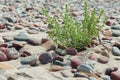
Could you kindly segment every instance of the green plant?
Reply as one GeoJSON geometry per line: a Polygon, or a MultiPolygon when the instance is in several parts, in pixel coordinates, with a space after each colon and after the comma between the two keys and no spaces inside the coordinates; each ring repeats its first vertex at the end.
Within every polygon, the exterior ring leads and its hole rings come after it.
{"type": "Polygon", "coordinates": [[[102,25],[98,27],[97,26],[98,23],[100,19],[103,14],[103,12],[105,11],[101,10],[97,18],[96,10],[94,7],[93,12],[92,10],[91,15],[88,11],[88,6],[86,1],[84,4],[84,20],[81,22],[77,20],[73,19],[75,18],[71,16],[68,5],[66,5],[65,13],[63,15],[61,11],[60,13],[63,21],[63,24],[60,24],[57,18],[53,16],[49,16],[47,11],[44,7],[42,10],[43,14],[47,17],[47,21],[49,25],[49,26],[52,31],[53,32],[49,33],[50,38],[57,44],[59,44],[63,46],[69,47],[73,47],[77,49],[78,50],[80,50],[84,48],[90,44],[92,40],[93,37],[98,37],[99,33],[99,29],[100,31],[101,29],[103,25],[102,25]]]}

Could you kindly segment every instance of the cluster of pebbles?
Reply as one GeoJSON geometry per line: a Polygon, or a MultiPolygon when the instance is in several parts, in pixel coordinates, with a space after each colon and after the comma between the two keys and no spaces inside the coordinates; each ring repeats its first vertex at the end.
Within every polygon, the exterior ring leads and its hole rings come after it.
{"type": "Polygon", "coordinates": [[[100,33],[99,40],[98,39],[94,39],[92,43],[93,43],[92,47],[87,49],[80,52],[79,52],[74,48],[71,47],[65,48],[61,46],[56,46],[49,38],[47,34],[48,30],[48,25],[46,21],[46,17],[42,15],[41,9],[44,7],[49,11],[49,15],[60,17],[58,13],[56,11],[59,9],[63,11],[64,12],[66,3],[69,4],[71,15],[80,20],[84,19],[83,18],[84,0],[0,0],[0,80],[120,80],[120,69],[119,71],[120,63],[120,10],[119,8],[120,4],[119,0],[87,0],[89,5],[89,10],[92,10],[95,6],[98,12],[101,8],[105,10],[105,14],[108,18],[105,25],[100,33]]]}

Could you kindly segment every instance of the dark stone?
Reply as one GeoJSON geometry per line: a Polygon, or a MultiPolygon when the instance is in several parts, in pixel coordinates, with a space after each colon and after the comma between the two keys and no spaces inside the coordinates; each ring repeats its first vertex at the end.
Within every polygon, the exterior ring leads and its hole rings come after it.
{"type": "Polygon", "coordinates": [[[5,53],[1,51],[0,52],[0,62],[5,61],[9,60],[8,59],[5,53]]]}
{"type": "Polygon", "coordinates": [[[62,66],[66,66],[67,65],[63,62],[58,60],[55,60],[54,63],[56,65],[62,66]]]}
{"type": "Polygon", "coordinates": [[[76,55],[77,54],[77,50],[75,48],[69,47],[66,49],[67,54],[72,55],[76,55]]]}
{"type": "Polygon", "coordinates": [[[120,31],[118,30],[112,30],[112,36],[117,37],[119,37],[120,35],[120,31]]]}
{"type": "Polygon", "coordinates": [[[50,40],[47,38],[42,38],[41,43],[43,44],[48,41],[50,40]]]}
{"type": "Polygon", "coordinates": [[[81,66],[82,61],[81,63],[80,59],[76,59],[78,58],[74,59],[71,59],[71,65],[73,68],[77,68],[80,64],[81,66]]]}
{"type": "Polygon", "coordinates": [[[52,62],[53,60],[53,64],[56,60],[58,60],[62,62],[64,61],[64,58],[58,55],[56,56],[54,56],[52,62]]]}
{"type": "Polygon", "coordinates": [[[53,57],[52,56],[50,53],[44,53],[39,56],[39,60],[41,64],[46,64],[52,62],[53,57]]]}
{"type": "Polygon", "coordinates": [[[4,47],[7,48],[9,46],[7,44],[3,43],[4,44],[0,44],[0,47],[4,47]]]}
{"type": "Polygon", "coordinates": [[[77,71],[74,75],[74,77],[86,77],[87,79],[88,76],[86,74],[78,72],[77,71]]]}
{"type": "Polygon", "coordinates": [[[19,51],[24,45],[23,43],[17,42],[13,42],[12,45],[15,49],[19,51]]]}
{"type": "Polygon", "coordinates": [[[31,56],[31,53],[27,51],[22,51],[24,52],[20,53],[20,56],[23,57],[31,56]]]}
{"type": "Polygon", "coordinates": [[[112,80],[120,80],[120,71],[113,71],[112,73],[111,71],[111,76],[112,80]]]}

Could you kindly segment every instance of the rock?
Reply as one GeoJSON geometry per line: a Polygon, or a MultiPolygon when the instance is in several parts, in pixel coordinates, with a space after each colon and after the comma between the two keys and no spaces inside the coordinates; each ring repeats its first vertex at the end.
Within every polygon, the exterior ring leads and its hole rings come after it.
{"type": "Polygon", "coordinates": [[[54,56],[52,61],[53,61],[54,64],[55,60],[58,60],[62,62],[64,61],[64,58],[58,55],[56,56],[54,56]]]}
{"type": "Polygon", "coordinates": [[[106,21],[106,24],[107,26],[111,26],[112,24],[110,21],[106,21]]]}
{"type": "Polygon", "coordinates": [[[57,65],[61,66],[65,66],[67,65],[63,62],[58,60],[55,60],[54,64],[57,65]]]}
{"type": "Polygon", "coordinates": [[[33,30],[29,29],[27,32],[30,34],[38,34],[40,32],[37,30],[31,29],[33,30]]]}
{"type": "Polygon", "coordinates": [[[0,47],[4,47],[7,48],[9,46],[7,44],[3,43],[4,44],[0,44],[0,47]]]}
{"type": "Polygon", "coordinates": [[[108,30],[104,30],[106,31],[103,31],[103,35],[106,36],[112,36],[113,35],[112,31],[108,30]]]}
{"type": "Polygon", "coordinates": [[[52,65],[50,68],[51,71],[57,71],[64,70],[64,67],[57,65],[52,65]]]}
{"type": "Polygon", "coordinates": [[[2,47],[0,47],[0,51],[4,52],[6,55],[8,51],[8,48],[2,47]]]}
{"type": "Polygon", "coordinates": [[[14,60],[18,58],[20,57],[18,56],[20,56],[18,51],[14,48],[9,48],[7,53],[6,54],[9,60],[14,60]]]}
{"type": "Polygon", "coordinates": [[[53,42],[52,41],[48,41],[43,44],[42,43],[42,47],[47,51],[48,50],[55,50],[56,48],[53,42]]]}
{"type": "Polygon", "coordinates": [[[111,80],[110,76],[106,75],[105,75],[101,77],[103,78],[101,79],[106,80],[111,80]]]}
{"type": "Polygon", "coordinates": [[[61,56],[65,56],[67,54],[66,51],[58,48],[56,49],[55,50],[56,54],[60,55],[61,56]]]}
{"type": "Polygon", "coordinates": [[[16,40],[21,41],[29,41],[30,39],[30,38],[28,34],[24,32],[21,32],[13,38],[16,40]]]}
{"type": "Polygon", "coordinates": [[[99,57],[97,61],[100,63],[104,63],[102,64],[108,63],[109,59],[108,57],[102,56],[100,57],[99,57]]]}
{"type": "Polygon", "coordinates": [[[111,29],[120,30],[120,26],[112,26],[111,29]]]}
{"type": "Polygon", "coordinates": [[[39,60],[41,64],[46,64],[52,62],[53,57],[52,56],[50,53],[44,53],[39,56],[39,60]]]}
{"type": "Polygon", "coordinates": [[[120,80],[120,71],[113,71],[115,72],[111,72],[111,76],[112,80],[120,80]]]}
{"type": "Polygon", "coordinates": [[[89,77],[89,80],[97,80],[97,79],[93,77],[89,77]]]}
{"type": "Polygon", "coordinates": [[[96,53],[101,53],[102,52],[101,48],[97,47],[93,48],[93,51],[96,53]]]}
{"type": "Polygon", "coordinates": [[[80,12],[76,11],[75,13],[75,11],[71,13],[73,17],[74,16],[75,17],[80,15],[80,12]]]}
{"type": "Polygon", "coordinates": [[[8,59],[4,52],[0,51],[0,62],[5,61],[9,60],[8,59]]]}
{"type": "Polygon", "coordinates": [[[36,56],[28,56],[21,59],[21,64],[26,65],[26,64],[29,65],[35,65],[38,60],[36,56]]]}
{"type": "Polygon", "coordinates": [[[7,80],[7,78],[5,76],[1,75],[0,76],[0,80],[7,80]]]}
{"type": "Polygon", "coordinates": [[[13,22],[12,18],[8,17],[5,19],[7,19],[9,23],[13,23],[13,22]]]}
{"type": "Polygon", "coordinates": [[[74,77],[86,77],[87,78],[89,76],[81,72],[76,72],[74,75],[74,77]]]}
{"type": "Polygon", "coordinates": [[[25,47],[23,46],[27,43],[17,42],[13,42],[12,45],[15,49],[19,51],[22,47],[25,47]]]}
{"type": "Polygon", "coordinates": [[[120,31],[118,30],[112,30],[112,36],[117,37],[119,37],[120,35],[120,31]]]}
{"type": "Polygon", "coordinates": [[[3,36],[4,41],[7,42],[14,40],[14,38],[10,36],[3,36]]]}
{"type": "Polygon", "coordinates": [[[33,38],[29,40],[28,43],[32,45],[36,46],[40,44],[40,41],[37,39],[33,38]]]}
{"type": "Polygon", "coordinates": [[[112,54],[115,56],[120,56],[120,49],[117,47],[113,46],[112,49],[112,54]]]}
{"type": "Polygon", "coordinates": [[[112,38],[107,36],[108,37],[103,37],[102,40],[112,40],[112,38]]]}
{"type": "Polygon", "coordinates": [[[61,73],[63,76],[64,77],[68,78],[69,77],[73,77],[73,74],[68,70],[63,70],[65,71],[61,71],[61,73]]]}
{"type": "Polygon", "coordinates": [[[108,68],[105,70],[105,74],[110,76],[112,74],[110,73],[117,70],[114,68],[108,68]]]}
{"type": "Polygon", "coordinates": [[[74,59],[71,59],[71,65],[73,68],[77,68],[78,66],[82,64],[83,63],[79,60],[81,59],[76,59],[78,58],[74,59]]]}
{"type": "Polygon", "coordinates": [[[0,23],[0,29],[4,29],[5,28],[5,24],[4,23],[0,23]]]}
{"type": "Polygon", "coordinates": [[[50,40],[47,38],[42,38],[41,43],[43,44],[48,41],[50,40]]]}
{"type": "Polygon", "coordinates": [[[15,30],[22,30],[23,28],[23,26],[19,25],[15,25],[15,30]]]}
{"type": "Polygon", "coordinates": [[[120,42],[115,42],[113,46],[115,46],[119,48],[120,50],[120,42]]]}
{"type": "Polygon", "coordinates": [[[22,51],[24,52],[20,53],[20,56],[23,57],[31,56],[31,53],[27,51],[22,51]]]}
{"type": "Polygon", "coordinates": [[[77,54],[77,50],[74,48],[68,47],[66,50],[67,54],[72,55],[76,55],[77,54]]]}
{"type": "Polygon", "coordinates": [[[79,65],[77,68],[78,72],[79,71],[90,73],[93,73],[94,71],[94,70],[90,65],[86,64],[82,63],[84,64],[79,65]]]}

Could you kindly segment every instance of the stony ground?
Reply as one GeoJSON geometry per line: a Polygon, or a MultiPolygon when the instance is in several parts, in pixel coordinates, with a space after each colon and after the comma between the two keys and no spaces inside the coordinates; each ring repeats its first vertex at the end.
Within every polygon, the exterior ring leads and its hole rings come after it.
{"type": "Polygon", "coordinates": [[[48,10],[50,15],[54,15],[59,17],[59,16],[56,12],[56,10],[60,9],[64,11],[66,2],[68,5],[69,3],[71,14],[79,20],[83,19],[84,0],[0,0],[0,80],[120,80],[120,73],[119,69],[120,65],[120,31],[120,1],[118,0],[87,0],[89,5],[89,10],[92,10],[95,6],[98,12],[101,8],[105,10],[105,14],[108,18],[106,24],[100,33],[100,41],[96,39],[93,42],[93,47],[89,48],[88,49],[84,51],[78,52],[73,48],[68,48],[64,50],[60,49],[52,49],[54,48],[53,43],[49,38],[46,32],[48,32],[48,25],[45,20],[46,18],[47,17],[43,16],[41,11],[42,7],[46,7],[48,10]]]}

